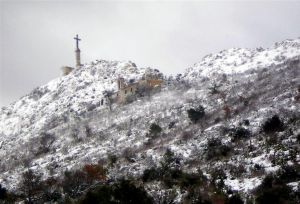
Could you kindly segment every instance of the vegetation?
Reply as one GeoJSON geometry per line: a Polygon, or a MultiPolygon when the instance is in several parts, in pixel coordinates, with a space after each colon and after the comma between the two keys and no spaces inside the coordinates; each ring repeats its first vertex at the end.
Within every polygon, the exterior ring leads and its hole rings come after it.
{"type": "Polygon", "coordinates": [[[149,136],[153,138],[155,138],[162,132],[162,128],[157,124],[156,123],[152,123],[150,126],[149,131],[149,136]]]}
{"type": "Polygon", "coordinates": [[[237,127],[229,129],[229,134],[231,137],[233,142],[234,142],[241,139],[250,137],[251,134],[249,130],[244,128],[245,127],[238,126],[240,127],[237,127]]]}
{"type": "Polygon", "coordinates": [[[5,188],[4,189],[0,183],[0,200],[5,200],[7,197],[7,190],[5,188]]]}
{"type": "Polygon", "coordinates": [[[230,146],[223,144],[219,138],[213,138],[209,140],[208,141],[206,147],[206,159],[208,160],[217,159],[221,157],[226,157],[229,153],[231,150],[230,146]]]}
{"type": "Polygon", "coordinates": [[[256,203],[261,204],[270,203],[274,204],[289,203],[293,203],[293,197],[291,197],[291,190],[287,185],[283,183],[279,180],[273,175],[268,175],[263,181],[261,185],[257,188],[256,196],[256,203]]]}
{"type": "Polygon", "coordinates": [[[275,132],[282,131],[284,129],[284,125],[282,121],[281,120],[278,115],[274,115],[273,117],[267,119],[262,126],[262,130],[267,134],[273,133],[275,132]]]}
{"type": "Polygon", "coordinates": [[[193,123],[196,123],[205,116],[205,110],[203,106],[199,105],[196,109],[190,108],[192,109],[187,110],[188,116],[193,123]]]}
{"type": "Polygon", "coordinates": [[[81,204],[100,203],[109,203],[114,204],[120,203],[133,204],[138,203],[149,204],[153,203],[152,199],[147,193],[144,189],[143,187],[138,187],[132,182],[128,180],[122,180],[117,182],[112,185],[102,185],[93,190],[88,191],[85,195],[80,201],[79,203],[81,204]]]}

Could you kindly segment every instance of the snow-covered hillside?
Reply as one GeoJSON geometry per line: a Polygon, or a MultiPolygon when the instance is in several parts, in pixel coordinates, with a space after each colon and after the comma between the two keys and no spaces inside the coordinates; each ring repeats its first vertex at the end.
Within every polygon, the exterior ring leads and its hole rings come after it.
{"type": "Polygon", "coordinates": [[[185,74],[188,77],[196,78],[203,77],[208,77],[214,74],[218,73],[233,74],[238,73],[242,73],[248,70],[254,70],[277,65],[295,57],[299,57],[299,52],[300,38],[295,40],[287,40],[276,44],[272,47],[268,49],[258,48],[254,50],[249,49],[235,48],[224,50],[216,54],[211,54],[204,57],[201,62],[197,63],[192,67],[188,68],[185,74]]]}
{"type": "MultiPolygon", "coordinates": [[[[123,105],[113,104],[111,112],[106,105],[99,105],[105,90],[113,91],[117,89],[116,79],[121,76],[128,80],[141,78],[145,72],[158,72],[157,70],[138,68],[133,62],[96,61],[72,72],[66,76],[58,78],[41,87],[7,107],[2,108],[0,114],[0,183],[10,188],[16,188],[21,173],[29,168],[43,172],[45,177],[49,175],[59,176],[65,169],[78,168],[85,163],[94,163],[107,159],[108,155],[117,155],[119,159],[116,166],[110,168],[110,177],[131,176],[140,176],[146,168],[157,166],[168,147],[181,161],[182,168],[188,172],[194,172],[200,169],[208,175],[216,168],[223,168],[227,176],[224,184],[232,189],[247,194],[260,183],[265,174],[253,173],[257,164],[266,172],[276,171],[280,166],[271,156],[285,157],[289,163],[293,161],[289,158],[292,151],[298,150],[296,137],[299,132],[300,104],[297,98],[300,84],[300,39],[283,41],[268,49],[231,49],[204,57],[202,61],[189,68],[182,75],[166,77],[161,92],[141,98],[131,103],[123,105]],[[289,129],[279,134],[281,146],[266,146],[266,141],[262,139],[261,126],[264,121],[276,114],[282,118],[289,129]],[[205,108],[205,118],[199,123],[193,124],[187,115],[187,110],[198,107],[200,104],[205,108]],[[218,149],[220,145],[231,149],[225,158],[212,159],[208,158],[209,147],[218,149]],[[232,130],[238,127],[244,128],[251,133],[251,138],[246,138],[237,143],[232,140],[232,130]],[[154,123],[162,128],[159,138],[149,138],[149,126],[154,123]],[[213,138],[218,138],[221,143],[217,146],[209,146],[213,138]],[[133,162],[125,160],[129,151],[133,162]],[[233,171],[242,165],[243,167],[240,173],[233,171]],[[250,123],[245,126],[244,121],[250,123]]],[[[300,157],[298,152],[293,162],[300,162],[300,157]]]]}

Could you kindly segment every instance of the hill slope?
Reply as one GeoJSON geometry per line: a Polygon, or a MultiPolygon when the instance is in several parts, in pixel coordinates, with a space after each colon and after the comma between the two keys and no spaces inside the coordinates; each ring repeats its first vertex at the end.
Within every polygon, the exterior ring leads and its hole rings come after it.
{"type": "Polygon", "coordinates": [[[116,78],[121,76],[128,80],[141,78],[145,72],[157,72],[157,70],[137,68],[133,62],[96,61],[72,72],[70,75],[56,79],[41,87],[7,107],[3,108],[0,113],[0,183],[10,188],[15,188],[22,172],[29,168],[43,172],[45,178],[49,175],[59,176],[65,169],[78,168],[87,163],[96,163],[100,160],[106,160],[109,155],[115,155],[119,158],[116,165],[110,168],[109,178],[117,178],[123,176],[139,177],[145,169],[158,165],[167,148],[171,150],[178,157],[182,170],[189,172],[195,172],[200,169],[209,176],[215,168],[223,168],[226,174],[225,185],[232,189],[247,194],[260,183],[265,174],[279,169],[280,165],[277,160],[284,160],[288,163],[299,163],[300,158],[297,137],[300,132],[300,104],[298,99],[300,82],[300,39],[283,41],[266,50],[229,49],[216,54],[205,56],[202,61],[187,69],[182,75],[166,77],[162,91],[151,96],[141,98],[129,104],[121,105],[114,104],[111,112],[107,106],[99,105],[105,90],[116,91],[116,78]],[[277,143],[268,143],[268,136],[262,132],[262,125],[267,118],[271,118],[276,113],[286,125],[284,130],[276,134],[277,143]],[[205,110],[205,117],[195,124],[189,119],[187,111],[192,108],[197,109],[201,104],[205,110]],[[157,137],[151,137],[150,124],[158,124],[163,130],[157,137]],[[255,169],[257,164],[266,173],[256,174],[255,169]],[[215,151],[223,147],[227,150],[225,154],[215,151]],[[236,130],[247,131],[246,135],[240,134],[236,130]],[[294,151],[298,151],[295,157],[291,158],[294,151]],[[128,153],[132,161],[128,162],[128,153]]]}

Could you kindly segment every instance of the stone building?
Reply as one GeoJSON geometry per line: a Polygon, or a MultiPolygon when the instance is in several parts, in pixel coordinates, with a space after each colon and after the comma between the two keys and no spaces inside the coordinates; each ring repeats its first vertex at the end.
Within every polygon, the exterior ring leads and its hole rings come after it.
{"type": "Polygon", "coordinates": [[[154,90],[159,90],[161,87],[163,81],[161,77],[162,76],[148,75],[145,74],[142,79],[141,79],[137,81],[130,81],[126,82],[124,78],[121,77],[117,79],[117,83],[118,89],[114,97],[116,102],[119,103],[124,103],[128,101],[130,97],[132,98],[137,96],[141,96],[147,94],[147,92],[149,93],[154,90]]]}
{"type": "Polygon", "coordinates": [[[68,66],[64,66],[60,69],[62,69],[63,75],[64,76],[68,75],[69,73],[73,71],[74,68],[68,66]]]}

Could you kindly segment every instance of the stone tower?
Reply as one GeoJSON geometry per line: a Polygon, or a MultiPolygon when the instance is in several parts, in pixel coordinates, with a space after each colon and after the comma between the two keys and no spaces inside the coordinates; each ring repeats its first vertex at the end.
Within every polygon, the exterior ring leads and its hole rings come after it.
{"type": "Polygon", "coordinates": [[[78,33],[74,39],[76,40],[76,48],[75,52],[76,56],[76,67],[79,68],[81,67],[80,55],[79,42],[81,39],[79,39],[78,35],[78,33]]]}
{"type": "Polygon", "coordinates": [[[121,77],[117,79],[118,89],[118,90],[122,90],[125,86],[125,82],[124,78],[121,78],[121,77]]]}

